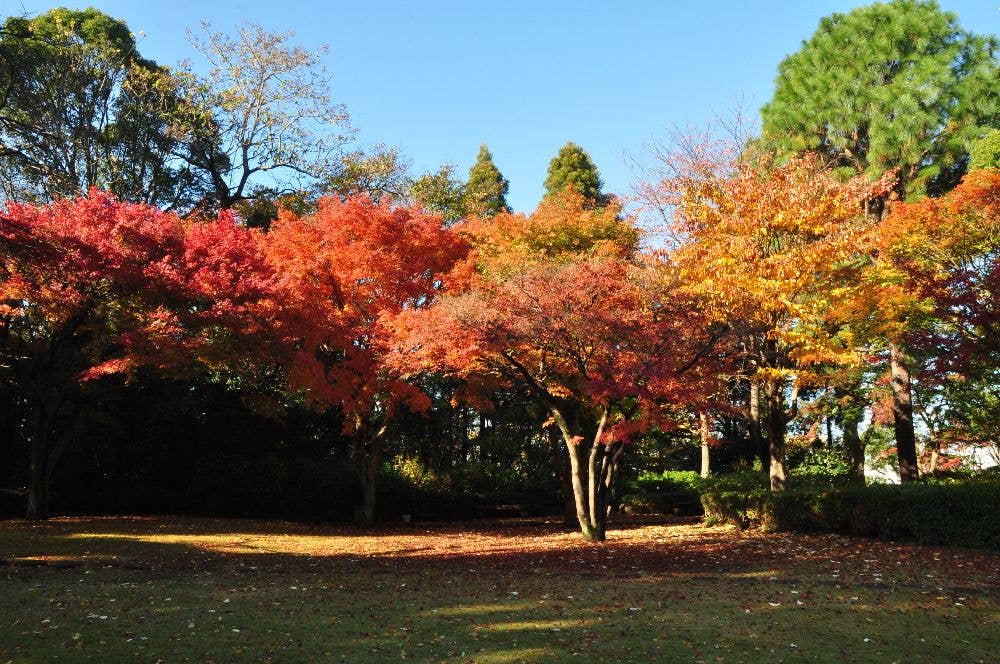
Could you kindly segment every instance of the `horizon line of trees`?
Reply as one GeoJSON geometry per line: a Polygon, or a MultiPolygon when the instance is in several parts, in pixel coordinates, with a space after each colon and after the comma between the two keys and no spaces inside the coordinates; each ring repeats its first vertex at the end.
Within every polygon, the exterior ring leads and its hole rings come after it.
{"type": "Polygon", "coordinates": [[[460,420],[465,442],[501,403],[521,409],[529,447],[548,446],[570,517],[591,541],[602,541],[627,446],[674,432],[697,439],[707,475],[713,446],[744,442],[780,492],[788,482],[788,446],[839,436],[852,476],[864,480],[864,421],[890,424],[902,481],[919,479],[918,433],[927,438],[931,471],[951,445],[997,445],[1000,356],[1000,149],[1000,92],[995,38],[968,34],[933,1],[895,0],[824,18],[815,35],[783,63],[759,136],[680,135],[660,147],[639,194],[646,216],[637,220],[602,185],[597,168],[583,149],[568,142],[549,164],[545,197],[531,214],[512,213],[505,199],[509,187],[484,144],[464,183],[449,167],[412,179],[397,149],[344,152],[349,133],[345,109],[331,102],[317,55],[252,25],[232,37],[206,29],[192,44],[212,64],[208,76],[161,67],[140,57],[126,25],[93,9],[8,19],[0,35],[0,168],[9,202],[0,217],[0,365],[11,428],[29,452],[28,516],[46,517],[50,479],[104,386],[151,375],[224,386],[260,413],[310,409],[340,431],[361,487],[359,522],[375,520],[375,478],[389,451],[435,444],[417,433],[422,415],[460,420]]]}

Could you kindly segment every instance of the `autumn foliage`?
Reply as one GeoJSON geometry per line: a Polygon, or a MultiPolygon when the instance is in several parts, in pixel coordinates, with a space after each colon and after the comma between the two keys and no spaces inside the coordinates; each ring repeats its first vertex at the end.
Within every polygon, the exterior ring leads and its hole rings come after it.
{"type": "Polygon", "coordinates": [[[532,215],[501,214],[490,220],[475,219],[457,230],[471,240],[475,271],[463,289],[447,294],[436,307],[406,315],[401,321],[402,339],[396,362],[413,370],[444,371],[465,379],[491,377],[495,383],[523,386],[548,414],[563,440],[570,458],[577,517],[584,535],[597,541],[604,538],[608,491],[625,444],[638,432],[654,423],[670,427],[684,404],[699,400],[712,376],[698,363],[715,342],[704,315],[678,287],[675,275],[637,254],[638,233],[631,220],[620,218],[618,209],[594,209],[572,190],[547,198],[532,215]]]}
{"type": "Polygon", "coordinates": [[[881,259],[873,276],[884,290],[876,295],[882,307],[895,303],[896,316],[882,316],[897,335],[914,334],[923,344],[948,343],[944,338],[935,338],[934,329],[956,335],[954,351],[941,366],[942,370],[965,366],[977,356],[983,359],[1000,341],[1000,198],[1000,171],[981,170],[969,173],[957,187],[945,196],[909,203],[895,202],[886,218],[873,232],[872,242],[881,259]]]}
{"type": "MultiPolygon", "coordinates": [[[[210,370],[223,373],[268,358],[271,348],[280,341],[270,326],[276,304],[273,298],[274,274],[265,256],[262,234],[242,227],[225,215],[214,221],[186,222],[152,207],[119,202],[95,190],[87,197],[39,206],[12,204],[0,218],[0,358],[28,404],[32,453],[32,484],[36,489],[45,484],[68,441],[70,426],[57,429],[56,422],[74,418],[83,383],[111,374],[130,374],[143,367],[166,371],[210,370]]],[[[43,517],[47,509],[45,493],[33,490],[28,512],[43,517]]]]}
{"type": "MultiPolygon", "coordinates": [[[[432,404],[420,385],[431,376],[459,384],[455,400],[482,407],[498,389],[528,396],[566,452],[579,528],[588,539],[603,541],[614,480],[627,446],[651,431],[692,430],[696,418],[706,447],[718,443],[711,414],[742,417],[765,445],[773,489],[785,486],[785,435],[804,391],[833,397],[809,405],[829,413],[857,396],[858,375],[883,367],[885,349],[950,349],[948,355],[922,366],[927,386],[982,379],[997,369],[1000,174],[976,171],[942,198],[878,206],[892,189],[893,177],[841,179],[811,154],[779,161],[766,154],[689,151],[655,190],[669,212],[665,245],[652,250],[637,222],[613,199],[598,207],[571,187],[547,196],[530,215],[503,211],[490,218],[469,218],[453,226],[418,207],[373,202],[368,196],[322,199],[312,214],[283,211],[268,231],[250,229],[227,212],[214,219],[182,219],[152,207],[123,203],[101,192],[40,206],[11,204],[0,218],[0,353],[8,374],[29,405],[34,515],[45,515],[47,481],[69,439],[81,391],[111,375],[134,376],[138,371],[235,377],[246,387],[258,371],[277,378],[285,394],[340,417],[361,477],[363,521],[374,519],[374,483],[391,428],[400,409],[419,414],[432,404]],[[764,417],[753,410],[762,390],[764,417]]],[[[910,386],[902,355],[892,350],[892,388],[910,386]]],[[[800,427],[815,438],[819,420],[815,414],[800,427]]]]}
{"type": "Polygon", "coordinates": [[[740,352],[731,366],[733,373],[764,389],[769,463],[772,488],[783,488],[786,476],[784,443],[786,424],[796,414],[798,389],[831,384],[830,368],[857,366],[860,360],[856,348],[846,342],[831,315],[851,278],[852,263],[864,254],[862,242],[872,221],[864,214],[869,202],[885,194],[893,184],[890,176],[875,182],[859,177],[844,181],[823,167],[817,156],[809,154],[779,162],[767,154],[738,154],[707,143],[677,157],[675,172],[658,184],[657,199],[674,208],[666,231],[677,246],[670,256],[691,290],[699,295],[716,323],[728,327],[740,352]],[[786,402],[786,386],[792,385],[791,405],[786,402]]]}
{"type": "Polygon", "coordinates": [[[277,288],[282,298],[284,333],[296,340],[289,362],[289,378],[293,387],[306,390],[309,400],[320,409],[337,408],[344,417],[345,429],[355,437],[362,466],[360,470],[365,493],[364,520],[372,520],[374,507],[374,483],[379,461],[378,453],[385,430],[396,408],[402,404],[419,411],[429,407],[429,398],[385,361],[395,344],[394,320],[404,312],[430,307],[448,284],[445,276],[466,253],[466,242],[444,227],[442,218],[415,207],[393,207],[372,202],[366,195],[347,200],[329,199],[321,201],[317,213],[303,217],[284,211],[269,233],[268,256],[279,278],[277,288]]]}

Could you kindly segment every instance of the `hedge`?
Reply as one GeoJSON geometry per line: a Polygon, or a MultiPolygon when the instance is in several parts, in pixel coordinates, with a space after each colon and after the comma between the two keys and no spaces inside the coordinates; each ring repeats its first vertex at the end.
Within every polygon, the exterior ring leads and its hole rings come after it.
{"type": "Polygon", "coordinates": [[[661,473],[644,472],[631,484],[620,502],[626,511],[634,513],[655,513],[681,515],[700,515],[702,512],[700,496],[704,488],[704,481],[696,471],[665,471],[661,473]]]}
{"type": "MultiPolygon", "coordinates": [[[[52,513],[67,515],[117,514],[175,514],[226,517],[284,518],[312,521],[350,522],[361,497],[357,468],[346,456],[321,458],[237,455],[217,455],[178,464],[178,472],[168,477],[157,473],[155,467],[138,469],[136,473],[119,473],[96,480],[90,475],[75,476],[73,466],[64,466],[52,486],[52,513]]],[[[522,478],[512,471],[500,477],[501,469],[470,462],[452,470],[447,476],[430,478],[427,473],[417,475],[386,463],[381,469],[376,485],[376,515],[379,520],[397,521],[406,513],[414,520],[457,520],[478,517],[517,516],[523,512],[530,516],[561,514],[564,508],[554,476],[546,484],[538,478],[522,478]]],[[[0,518],[24,516],[26,493],[0,490],[0,518]]]]}
{"type": "Polygon", "coordinates": [[[1000,549],[1000,483],[993,481],[971,481],[966,483],[920,483],[897,485],[794,486],[782,492],[772,492],[764,488],[728,488],[723,485],[708,488],[700,495],[707,523],[732,523],[742,527],[759,527],[775,531],[825,531],[931,544],[1000,549]]]}

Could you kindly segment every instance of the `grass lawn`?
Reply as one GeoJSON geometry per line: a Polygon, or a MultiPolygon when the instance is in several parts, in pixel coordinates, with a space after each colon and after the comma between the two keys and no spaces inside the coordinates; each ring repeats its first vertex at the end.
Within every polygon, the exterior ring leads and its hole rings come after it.
{"type": "Polygon", "coordinates": [[[995,662],[1000,652],[1000,553],[905,545],[826,535],[765,535],[684,522],[620,524],[604,545],[588,545],[556,524],[542,520],[398,525],[366,533],[350,528],[256,521],[164,518],[57,519],[43,524],[0,521],[0,663],[69,661],[212,662],[414,661],[521,662],[591,661],[768,662],[995,662]]]}

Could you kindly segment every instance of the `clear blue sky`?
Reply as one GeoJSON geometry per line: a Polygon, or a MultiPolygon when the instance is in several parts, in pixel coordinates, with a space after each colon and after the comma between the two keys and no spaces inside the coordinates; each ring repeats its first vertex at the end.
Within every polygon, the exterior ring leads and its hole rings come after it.
{"type": "MultiPolygon", "coordinates": [[[[548,0],[499,2],[454,1],[226,0],[105,0],[52,2],[5,0],[6,13],[41,13],[55,6],[96,7],[127,22],[135,33],[145,32],[139,46],[145,56],[170,65],[189,54],[184,30],[208,19],[216,29],[228,31],[245,19],[275,31],[294,30],[297,40],[307,46],[329,45],[328,66],[334,77],[333,97],[346,104],[362,143],[382,142],[400,147],[420,172],[450,161],[464,174],[482,142],[488,143],[501,170],[511,183],[509,200],[515,209],[531,210],[539,200],[548,162],[562,144],[571,139],[589,151],[601,171],[608,190],[628,194],[634,177],[624,158],[673,125],[705,126],[714,113],[724,113],[741,97],[756,111],[770,96],[778,63],[813,33],[821,16],[868,3],[843,0],[703,0],[699,2],[548,0]]],[[[957,13],[964,28],[981,33],[1000,33],[1000,0],[940,0],[944,8],[957,13]]]]}

